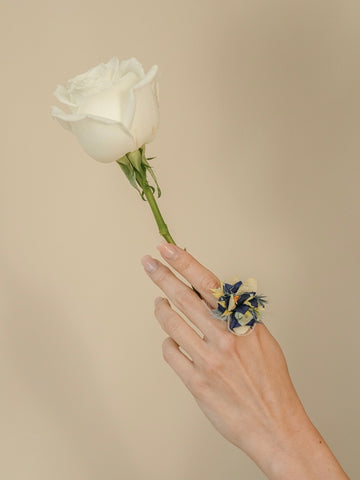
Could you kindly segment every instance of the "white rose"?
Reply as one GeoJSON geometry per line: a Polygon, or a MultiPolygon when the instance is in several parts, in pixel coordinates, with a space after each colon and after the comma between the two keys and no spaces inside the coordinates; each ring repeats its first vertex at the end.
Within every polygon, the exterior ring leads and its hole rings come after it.
{"type": "Polygon", "coordinates": [[[118,58],[114,57],[106,64],[101,64],[69,80],[67,86],[59,85],[54,93],[57,99],[70,108],[71,113],[66,113],[54,105],[51,109],[51,115],[57,118],[61,125],[73,132],[87,153],[96,160],[105,163],[114,161],[150,142],[155,138],[159,123],[159,90],[157,78],[158,68],[155,64],[145,75],[143,67],[135,57],[119,62],[118,58]]]}

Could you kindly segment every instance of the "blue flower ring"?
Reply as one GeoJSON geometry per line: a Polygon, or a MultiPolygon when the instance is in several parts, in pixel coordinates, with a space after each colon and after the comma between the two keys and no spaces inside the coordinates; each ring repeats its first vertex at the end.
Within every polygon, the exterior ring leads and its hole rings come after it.
{"type": "Polygon", "coordinates": [[[211,289],[213,295],[217,298],[218,302],[217,308],[212,310],[213,316],[216,318],[227,322],[228,328],[233,334],[241,336],[251,333],[256,323],[262,323],[262,316],[264,307],[267,302],[266,297],[256,294],[257,286],[257,280],[250,278],[243,282],[235,278],[232,283],[221,282],[221,286],[216,289],[211,289]]]}

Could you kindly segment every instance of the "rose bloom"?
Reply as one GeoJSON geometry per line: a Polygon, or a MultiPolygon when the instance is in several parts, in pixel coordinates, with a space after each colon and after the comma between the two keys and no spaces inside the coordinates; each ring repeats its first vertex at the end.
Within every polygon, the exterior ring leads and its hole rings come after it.
{"type": "Polygon", "coordinates": [[[114,57],[106,64],[102,63],[86,72],[75,77],[68,81],[66,86],[59,85],[55,90],[54,94],[58,100],[69,107],[71,113],[66,113],[54,105],[51,109],[51,115],[59,121],[63,127],[73,132],[86,152],[96,160],[104,163],[116,161],[128,153],[136,150],[144,144],[149,143],[154,139],[159,125],[159,90],[157,78],[158,68],[155,64],[145,75],[143,67],[135,57],[119,62],[118,58],[114,57]]]}

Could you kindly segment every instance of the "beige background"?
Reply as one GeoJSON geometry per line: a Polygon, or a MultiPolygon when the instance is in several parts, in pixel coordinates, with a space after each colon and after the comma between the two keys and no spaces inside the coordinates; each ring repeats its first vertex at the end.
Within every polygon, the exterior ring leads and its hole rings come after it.
{"type": "Polygon", "coordinates": [[[237,272],[242,277],[255,276],[270,299],[266,323],[284,349],[295,386],[311,418],[351,478],[358,477],[359,389],[359,161],[360,6],[358,1],[185,0],[176,2],[153,1],[70,0],[21,2],[1,0],[1,85],[0,260],[1,478],[8,480],[125,480],[265,479],[263,473],[241,452],[225,441],[209,424],[186,389],[161,358],[162,333],[153,315],[153,298],[160,293],[144,274],[139,258],[147,253],[158,255],[155,246],[161,241],[147,205],[141,202],[116,164],[102,165],[87,157],[74,137],[61,128],[48,114],[56,85],[115,55],[122,59],[136,56],[147,69],[156,62],[160,68],[161,126],[156,140],[148,147],[148,155],[156,155],[156,171],[164,192],[160,205],[175,239],[223,279],[237,272]]]}

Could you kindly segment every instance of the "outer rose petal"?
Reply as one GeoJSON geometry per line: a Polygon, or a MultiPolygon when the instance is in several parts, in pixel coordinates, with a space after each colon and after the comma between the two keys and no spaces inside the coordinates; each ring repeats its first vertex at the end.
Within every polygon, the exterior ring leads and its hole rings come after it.
{"type": "Polygon", "coordinates": [[[66,114],[57,107],[52,107],[51,111],[51,115],[57,119],[63,127],[73,132],[86,152],[93,158],[98,161],[105,163],[109,163],[115,161],[130,152],[136,150],[135,142],[130,132],[119,122],[115,122],[111,120],[90,115],[82,115],[66,114]]]}
{"type": "Polygon", "coordinates": [[[137,148],[135,144],[134,139],[126,127],[119,122],[114,122],[110,120],[100,119],[94,116],[88,116],[85,119],[71,123],[71,129],[78,139],[84,149],[91,157],[100,162],[107,163],[115,161],[128,153],[133,151],[137,148]]]}
{"type": "Polygon", "coordinates": [[[150,143],[155,137],[159,124],[159,105],[157,93],[156,77],[158,68],[155,64],[145,76],[133,89],[135,104],[135,112],[130,130],[135,140],[137,148],[146,143],[150,143]]]}
{"type": "Polygon", "coordinates": [[[72,111],[78,106],[71,99],[67,88],[62,85],[58,85],[54,93],[54,95],[60,102],[69,106],[72,111]]]}
{"type": "Polygon", "coordinates": [[[56,106],[52,106],[50,112],[52,116],[56,118],[63,127],[68,130],[72,130],[69,122],[73,122],[85,119],[87,115],[79,115],[66,113],[60,109],[56,106]]]}
{"type": "Polygon", "coordinates": [[[116,80],[120,78],[124,75],[129,72],[133,72],[134,73],[140,78],[144,78],[145,74],[142,64],[134,57],[131,58],[126,60],[122,60],[120,63],[116,72],[117,78],[113,79],[116,80]]]}
{"type": "MultiPolygon", "coordinates": [[[[127,60],[123,60],[120,64],[118,72],[114,75],[114,79],[116,78],[120,79],[124,75],[129,72],[133,72],[139,77],[139,81],[134,85],[134,88],[141,84],[146,76],[143,67],[139,61],[134,57],[127,60]]],[[[124,125],[129,129],[132,124],[135,112],[135,97],[134,93],[133,88],[129,88],[127,94],[127,99],[123,102],[122,107],[121,120],[124,125]]]]}
{"type": "Polygon", "coordinates": [[[114,56],[105,64],[107,68],[114,71],[118,69],[119,67],[119,60],[118,58],[114,56]]]}

